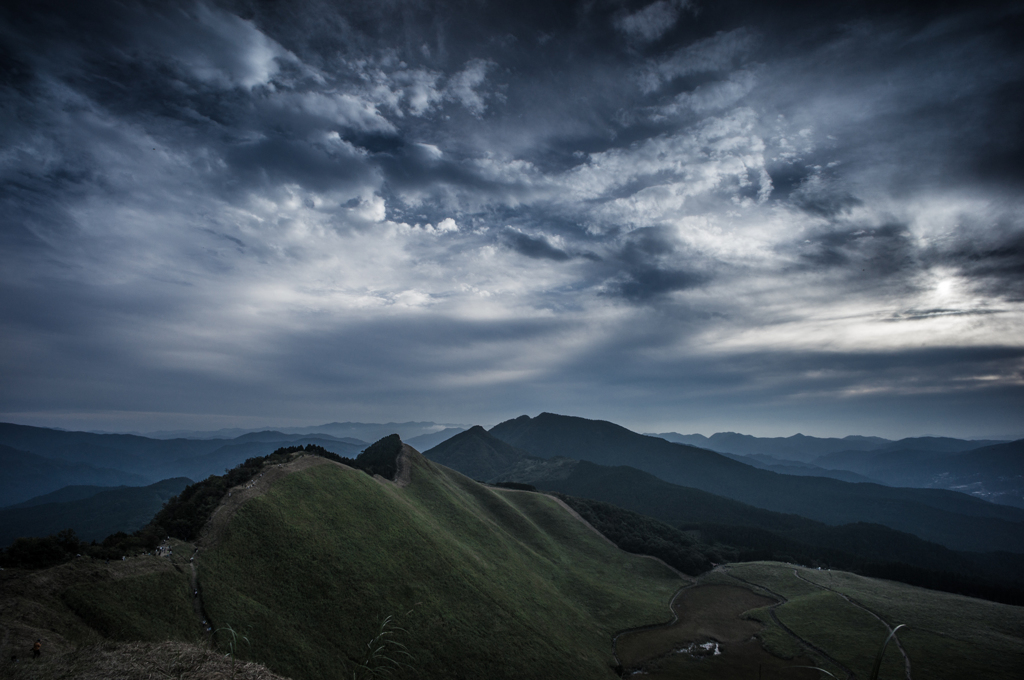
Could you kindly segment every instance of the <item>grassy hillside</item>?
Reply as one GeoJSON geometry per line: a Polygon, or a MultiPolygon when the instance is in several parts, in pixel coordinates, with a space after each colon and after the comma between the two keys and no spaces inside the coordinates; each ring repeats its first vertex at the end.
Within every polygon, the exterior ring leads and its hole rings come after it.
{"type": "Polygon", "coordinates": [[[768,510],[796,514],[832,525],[871,521],[959,550],[981,551],[1006,550],[1024,554],[1024,510],[990,503],[963,494],[946,490],[892,488],[874,484],[856,484],[815,477],[795,477],[757,469],[709,451],[635,433],[611,423],[545,413],[533,418],[525,416],[494,426],[490,434],[531,454],[545,458],[564,456],[606,465],[628,464],[673,483],[694,488],[768,510]]]}
{"type": "Polygon", "coordinates": [[[551,498],[535,493],[489,488],[431,462],[406,447],[405,487],[326,461],[281,477],[238,507],[222,528],[202,539],[212,544],[198,556],[200,590],[205,609],[215,626],[245,631],[253,645],[246,654],[293,678],[343,677],[389,615],[407,632],[397,633],[413,658],[399,677],[478,678],[612,678],[611,635],[618,629],[665,620],[667,601],[682,581],[660,562],[624,553],[577,520],[551,498]]]}
{"type": "Polygon", "coordinates": [[[177,678],[253,680],[277,680],[281,677],[254,663],[235,662],[207,644],[200,617],[194,610],[188,560],[194,546],[173,540],[165,545],[173,551],[163,557],[146,555],[108,562],[84,558],[42,570],[3,569],[0,576],[0,677],[15,680],[51,680],[58,677],[79,680],[136,680],[140,678],[177,678]],[[42,655],[37,661],[31,658],[32,643],[41,639],[42,655]]]}
{"type": "MultiPolygon", "coordinates": [[[[760,562],[730,565],[702,579],[706,583],[757,586],[753,590],[785,602],[770,612],[768,607],[754,610],[748,615],[768,625],[760,636],[778,655],[797,652],[810,655],[818,664],[843,678],[843,670],[834,661],[853,671],[859,678],[867,678],[874,658],[887,633],[886,625],[907,624],[898,636],[911,664],[913,677],[933,679],[975,677],[997,680],[1019,678],[1024,664],[1024,609],[845,573],[814,570],[788,564],[760,562]],[[794,635],[828,654],[830,660],[795,639],[794,635]]],[[[896,680],[905,677],[904,659],[897,646],[887,649],[881,677],[896,680]]]]}

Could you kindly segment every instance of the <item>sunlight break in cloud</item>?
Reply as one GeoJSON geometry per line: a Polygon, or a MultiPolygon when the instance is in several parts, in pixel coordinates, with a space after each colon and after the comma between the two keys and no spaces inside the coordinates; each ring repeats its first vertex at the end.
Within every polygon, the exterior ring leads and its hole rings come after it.
{"type": "Polygon", "coordinates": [[[880,5],[785,5],[767,13],[753,0],[728,6],[684,2],[576,3],[557,12],[545,4],[399,2],[385,11],[367,0],[328,5],[245,3],[246,13],[219,1],[172,7],[128,0],[58,5],[25,3],[0,18],[0,376],[0,410],[6,413],[182,413],[217,409],[232,419],[288,414],[295,418],[415,418],[488,422],[542,409],[697,429],[756,413],[772,427],[842,429],[880,414],[889,429],[917,435],[928,419],[908,420],[870,395],[892,393],[893,375],[915,388],[899,395],[919,413],[968,384],[973,401],[947,432],[978,431],[971,422],[1011,422],[1024,406],[1018,368],[1024,334],[1024,255],[1019,80],[1024,63],[1019,14],[944,5],[894,12],[880,5]]]}

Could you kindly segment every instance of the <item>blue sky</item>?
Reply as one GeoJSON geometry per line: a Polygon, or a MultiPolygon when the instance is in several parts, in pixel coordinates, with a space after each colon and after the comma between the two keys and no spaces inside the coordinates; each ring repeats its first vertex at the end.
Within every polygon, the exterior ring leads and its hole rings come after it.
{"type": "Polygon", "coordinates": [[[130,2],[8,3],[0,15],[0,419],[86,429],[131,430],[410,420],[485,424],[546,411],[612,420],[641,431],[984,436],[1024,436],[1024,59],[1022,3],[936,3],[924,10],[900,3],[624,2],[130,2]]]}

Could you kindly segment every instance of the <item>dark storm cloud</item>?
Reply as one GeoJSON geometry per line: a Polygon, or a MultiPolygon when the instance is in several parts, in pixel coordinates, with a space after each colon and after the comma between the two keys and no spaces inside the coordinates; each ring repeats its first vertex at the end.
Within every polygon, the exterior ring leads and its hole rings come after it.
{"type": "Polygon", "coordinates": [[[563,261],[570,259],[570,255],[564,251],[552,245],[544,235],[532,236],[510,228],[503,231],[501,235],[502,242],[515,251],[530,258],[563,261]]]}
{"type": "MultiPolygon", "coordinates": [[[[261,1],[159,3],[94,1],[7,3],[0,11],[0,284],[5,410],[57,408],[85,408],[95,381],[106,409],[187,410],[202,393],[201,409],[303,413],[313,392],[330,408],[417,408],[442,391],[458,391],[452,402],[474,414],[591,408],[623,403],[613,392],[634,395],[639,418],[645,405],[696,403],[676,394],[681,384],[715,408],[805,399],[863,400],[910,386],[924,394],[980,392],[994,374],[1006,404],[1018,403],[1024,226],[1021,222],[1024,66],[1020,3],[930,4],[644,0],[549,3],[261,1]]],[[[407,417],[467,420],[466,416],[409,412],[407,417]]]]}
{"type": "Polygon", "coordinates": [[[897,276],[912,274],[919,266],[916,259],[917,248],[906,224],[886,224],[878,227],[861,227],[846,225],[837,225],[829,230],[807,234],[799,247],[801,259],[806,267],[822,269],[845,269],[858,278],[887,279],[897,276]]]}
{"type": "Polygon", "coordinates": [[[247,184],[276,186],[282,183],[294,182],[304,187],[318,192],[358,185],[367,173],[366,163],[360,158],[343,150],[334,150],[324,145],[313,145],[304,140],[265,138],[253,143],[234,145],[225,152],[225,159],[232,168],[234,176],[247,184]]]}
{"type": "Polygon", "coordinates": [[[663,228],[643,228],[635,231],[626,237],[624,245],[609,260],[619,266],[619,273],[610,282],[609,293],[636,303],[649,303],[667,294],[692,288],[706,284],[711,279],[707,269],[708,263],[695,254],[686,252],[663,228]]]}

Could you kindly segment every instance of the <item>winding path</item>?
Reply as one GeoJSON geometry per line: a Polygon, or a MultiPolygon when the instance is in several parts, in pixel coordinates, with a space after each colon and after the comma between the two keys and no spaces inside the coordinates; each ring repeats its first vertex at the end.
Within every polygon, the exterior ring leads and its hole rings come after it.
{"type": "Polygon", "coordinates": [[[617,653],[617,641],[623,635],[637,632],[661,629],[669,627],[678,622],[678,615],[674,609],[675,601],[683,591],[694,586],[696,583],[689,583],[680,587],[670,599],[669,606],[672,617],[668,622],[656,624],[650,624],[642,626],[629,628],[618,631],[613,637],[612,641],[613,649],[613,656],[616,666],[621,668],[622,665],[617,653]]]}
{"type": "Polygon", "coordinates": [[[811,650],[837,667],[843,670],[847,675],[847,680],[856,680],[856,674],[849,668],[834,658],[822,649],[799,635],[780,620],[775,610],[789,600],[783,596],[762,585],[744,579],[730,572],[724,565],[718,568],[722,573],[732,578],[769,593],[780,601],[768,607],[768,611],[773,621],[782,629],[807,649],[811,650]]]}
{"type": "MultiPolygon", "coordinates": [[[[807,583],[834,593],[838,595],[854,606],[859,608],[872,616],[880,622],[891,635],[893,631],[892,626],[877,614],[851,597],[831,587],[816,583],[800,575],[796,569],[792,571],[797,578],[807,583]]],[[[906,680],[912,680],[911,673],[911,662],[898,637],[893,637],[904,659],[905,671],[906,680]]]]}

